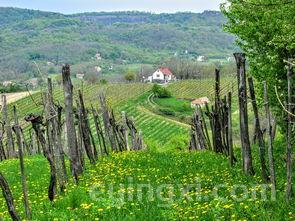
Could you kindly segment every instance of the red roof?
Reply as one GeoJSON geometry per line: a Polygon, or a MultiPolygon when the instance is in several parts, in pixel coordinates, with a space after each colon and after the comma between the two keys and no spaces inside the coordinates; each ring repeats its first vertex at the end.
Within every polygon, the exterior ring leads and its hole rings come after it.
{"type": "Polygon", "coordinates": [[[169,68],[165,68],[163,67],[158,70],[160,71],[165,75],[173,75],[169,68]]]}

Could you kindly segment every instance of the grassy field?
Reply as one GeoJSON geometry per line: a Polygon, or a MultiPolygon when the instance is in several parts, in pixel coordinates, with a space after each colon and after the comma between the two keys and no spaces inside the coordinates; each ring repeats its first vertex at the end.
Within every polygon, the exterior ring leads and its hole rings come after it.
{"type": "MultiPolygon", "coordinates": [[[[283,175],[282,166],[277,164],[279,183],[279,189],[276,201],[271,201],[271,195],[269,185],[259,185],[263,183],[258,174],[252,178],[243,174],[240,168],[240,164],[233,169],[229,168],[228,161],[222,156],[209,152],[162,152],[144,151],[115,154],[100,159],[95,166],[89,166],[77,187],[72,183],[68,184],[66,192],[60,196],[51,204],[47,199],[46,189],[49,175],[46,160],[40,156],[26,158],[25,163],[27,168],[29,189],[29,197],[33,215],[33,220],[270,220],[295,220],[294,202],[288,206],[284,201],[283,189],[284,184],[281,179],[283,175]]],[[[11,160],[0,163],[0,169],[7,177],[16,200],[17,210],[24,216],[20,182],[19,165],[18,160],[11,160]]],[[[5,221],[9,218],[4,200],[0,197],[0,215],[5,221]]]]}

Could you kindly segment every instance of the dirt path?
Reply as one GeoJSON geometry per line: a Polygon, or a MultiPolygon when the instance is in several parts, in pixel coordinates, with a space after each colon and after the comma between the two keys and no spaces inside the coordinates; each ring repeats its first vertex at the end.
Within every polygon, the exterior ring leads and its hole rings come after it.
{"type": "MultiPolygon", "coordinates": [[[[1,94],[1,96],[4,95],[6,95],[7,99],[7,103],[10,104],[8,103],[12,103],[25,97],[29,96],[29,92],[19,92],[15,93],[7,93],[1,94]]],[[[0,105],[2,105],[2,99],[0,99],[0,105]]]]}

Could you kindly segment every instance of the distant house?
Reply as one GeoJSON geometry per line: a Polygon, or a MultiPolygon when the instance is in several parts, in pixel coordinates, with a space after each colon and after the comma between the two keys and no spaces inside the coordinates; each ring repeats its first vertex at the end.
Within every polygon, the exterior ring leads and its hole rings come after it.
{"type": "Polygon", "coordinates": [[[96,60],[101,60],[102,58],[100,53],[96,53],[94,57],[96,60]]]}
{"type": "Polygon", "coordinates": [[[198,62],[204,62],[208,60],[209,59],[205,56],[198,56],[197,59],[198,62]]]}
{"type": "Polygon", "coordinates": [[[99,73],[102,71],[102,68],[98,66],[96,66],[94,67],[96,72],[99,73]]]}
{"type": "Polygon", "coordinates": [[[227,61],[230,62],[234,61],[234,57],[229,57],[228,56],[227,61]]]}
{"type": "Polygon", "coordinates": [[[76,73],[76,78],[82,80],[84,79],[85,75],[84,73],[78,73],[77,75],[76,73]]]}
{"type": "Polygon", "coordinates": [[[152,74],[152,76],[149,76],[148,79],[149,82],[167,83],[169,83],[171,81],[176,80],[176,78],[173,74],[169,68],[165,67],[161,67],[152,74]]]}
{"type": "Polygon", "coordinates": [[[38,85],[38,78],[32,78],[30,79],[26,81],[25,80],[25,84],[33,87],[37,87],[38,85]]]}
{"type": "Polygon", "coordinates": [[[201,107],[205,106],[205,105],[210,103],[210,101],[207,97],[204,97],[196,99],[191,102],[191,107],[194,108],[198,106],[202,106],[201,107]]]}
{"type": "Polygon", "coordinates": [[[14,83],[11,81],[5,81],[1,84],[5,87],[12,85],[14,83]]]}

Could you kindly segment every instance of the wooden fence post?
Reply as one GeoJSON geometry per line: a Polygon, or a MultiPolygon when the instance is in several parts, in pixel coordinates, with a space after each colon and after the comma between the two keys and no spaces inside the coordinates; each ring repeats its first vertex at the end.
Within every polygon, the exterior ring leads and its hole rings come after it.
{"type": "Polygon", "coordinates": [[[286,158],[287,177],[286,194],[286,198],[288,202],[291,200],[292,194],[292,145],[293,143],[292,138],[293,134],[292,129],[292,123],[293,117],[290,113],[293,113],[294,109],[293,98],[293,80],[294,74],[292,68],[293,68],[291,64],[293,59],[289,59],[288,70],[287,74],[288,84],[288,105],[287,109],[289,113],[288,112],[288,119],[287,138],[286,158]]]}
{"type": "Polygon", "coordinates": [[[92,149],[90,135],[90,129],[88,123],[88,117],[86,109],[84,103],[82,93],[79,89],[79,107],[81,111],[79,116],[81,119],[81,125],[83,142],[86,152],[91,164],[95,164],[94,149],[92,149]]]}
{"type": "Polygon", "coordinates": [[[0,121],[0,161],[6,160],[7,159],[6,154],[4,148],[3,142],[5,130],[4,127],[4,123],[0,121]]]}
{"type": "Polygon", "coordinates": [[[213,114],[214,118],[214,131],[215,137],[214,135],[215,140],[214,144],[215,146],[214,148],[215,152],[220,153],[222,153],[224,149],[223,143],[222,140],[222,129],[220,115],[221,111],[220,110],[220,102],[221,104],[220,97],[220,70],[216,69],[215,72],[215,102],[213,114]]]}
{"type": "Polygon", "coordinates": [[[63,87],[64,91],[65,103],[65,117],[66,121],[67,137],[67,141],[70,154],[70,159],[72,176],[74,176],[76,181],[78,181],[79,177],[83,172],[83,167],[82,169],[81,163],[79,159],[78,150],[76,131],[75,128],[73,112],[73,86],[71,81],[70,72],[70,67],[69,65],[65,65],[62,69],[63,87]]]}
{"type": "Polygon", "coordinates": [[[2,190],[3,195],[5,199],[8,209],[10,215],[13,221],[19,221],[21,220],[17,212],[16,211],[14,203],[14,200],[10,189],[8,183],[0,171],[0,187],[2,190]]]}
{"type": "Polygon", "coordinates": [[[5,126],[6,135],[7,135],[8,150],[7,152],[8,158],[13,157],[15,154],[15,150],[13,136],[10,121],[8,114],[8,109],[6,95],[2,95],[3,114],[3,122],[5,126]]]}
{"type": "Polygon", "coordinates": [[[234,156],[233,145],[232,128],[232,112],[231,114],[232,108],[232,92],[229,92],[228,95],[228,102],[227,100],[228,108],[228,141],[229,155],[230,165],[233,166],[234,164],[234,156]]]}
{"type": "Polygon", "coordinates": [[[268,182],[269,180],[267,173],[267,170],[265,158],[265,143],[263,139],[263,134],[261,130],[260,121],[259,117],[258,108],[256,100],[254,85],[252,77],[249,77],[248,80],[250,94],[252,105],[253,110],[255,118],[255,130],[256,135],[255,135],[258,141],[259,145],[259,152],[261,168],[262,178],[265,182],[268,182]]]}
{"type": "Polygon", "coordinates": [[[252,163],[252,158],[250,142],[249,135],[248,123],[247,102],[247,96],[246,75],[246,69],[245,67],[246,63],[245,54],[243,53],[236,53],[234,54],[236,61],[237,67],[238,89],[239,104],[240,124],[240,135],[242,148],[243,168],[244,172],[248,174],[253,175],[254,171],[252,163]]]}
{"type": "Polygon", "coordinates": [[[268,87],[266,82],[264,80],[264,97],[265,109],[267,120],[267,126],[268,142],[268,152],[269,164],[270,176],[272,187],[273,193],[275,197],[276,189],[276,179],[274,162],[273,151],[273,138],[272,133],[271,118],[269,106],[268,93],[268,87]]]}
{"type": "Polygon", "coordinates": [[[127,151],[130,151],[129,142],[128,135],[127,122],[126,118],[126,114],[124,111],[121,113],[122,119],[123,131],[125,142],[126,147],[127,151]]]}
{"type": "Polygon", "coordinates": [[[58,179],[60,190],[62,193],[64,191],[66,182],[67,182],[67,176],[66,172],[64,154],[62,146],[61,137],[61,135],[59,135],[59,129],[58,120],[59,114],[55,107],[54,103],[53,94],[53,89],[52,82],[50,78],[48,78],[48,93],[47,97],[48,115],[49,118],[47,124],[48,122],[49,133],[51,134],[52,144],[52,150],[53,148],[52,154],[53,154],[57,172],[58,179]]]}
{"type": "Polygon", "coordinates": [[[31,219],[31,215],[28,197],[28,192],[26,176],[25,171],[24,160],[23,151],[23,147],[21,137],[21,133],[19,124],[18,119],[16,107],[15,105],[13,108],[14,117],[14,121],[15,125],[14,124],[14,129],[16,136],[18,148],[18,151],[20,163],[21,178],[22,184],[22,189],[24,200],[24,205],[26,217],[27,219],[31,219]]]}
{"type": "Polygon", "coordinates": [[[45,156],[49,163],[50,167],[50,183],[48,189],[48,197],[50,201],[53,201],[56,193],[56,182],[57,184],[56,170],[53,153],[46,141],[44,134],[44,130],[40,127],[43,123],[43,121],[42,116],[30,114],[31,115],[26,116],[25,119],[27,122],[31,122],[33,128],[36,133],[38,139],[42,148],[44,156],[45,156]]]}

